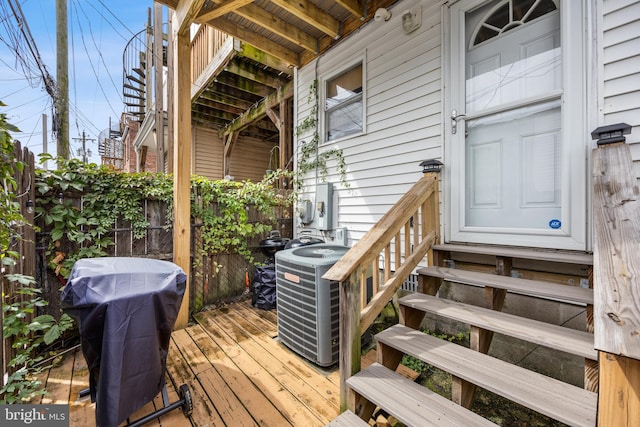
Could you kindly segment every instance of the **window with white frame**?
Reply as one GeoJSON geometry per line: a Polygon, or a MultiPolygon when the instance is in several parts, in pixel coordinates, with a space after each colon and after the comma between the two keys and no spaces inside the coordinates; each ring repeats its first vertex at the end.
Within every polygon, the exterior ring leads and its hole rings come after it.
{"type": "Polygon", "coordinates": [[[363,67],[361,62],[340,74],[327,80],[325,88],[325,141],[329,141],[341,138],[346,136],[363,132],[363,67]]]}

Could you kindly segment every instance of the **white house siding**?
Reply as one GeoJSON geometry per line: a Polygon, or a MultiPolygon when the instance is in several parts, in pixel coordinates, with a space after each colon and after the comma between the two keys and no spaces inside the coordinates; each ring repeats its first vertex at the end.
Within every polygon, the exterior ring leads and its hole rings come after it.
{"type": "Polygon", "coordinates": [[[223,144],[221,139],[217,135],[217,131],[197,126],[193,128],[194,141],[193,160],[193,174],[202,176],[215,180],[223,178],[223,167],[222,163],[223,149],[223,144]]]}
{"type": "MultiPolygon", "coordinates": [[[[348,189],[341,185],[334,158],[328,162],[329,170],[325,180],[334,184],[334,228],[347,227],[350,246],[360,239],[421,176],[420,161],[442,157],[441,116],[442,95],[441,70],[441,2],[429,1],[403,1],[390,8],[393,17],[387,22],[371,22],[315,61],[298,71],[296,83],[296,123],[300,124],[310,114],[309,89],[314,80],[318,79],[319,97],[321,97],[323,79],[352,64],[355,58],[363,57],[365,72],[364,85],[365,133],[329,143],[320,142],[320,152],[335,148],[343,150],[347,171],[348,189]],[[417,4],[421,4],[422,22],[421,27],[407,36],[402,29],[401,14],[417,4]]],[[[299,199],[315,200],[315,184],[324,180],[311,171],[306,176],[299,199]]],[[[312,135],[307,132],[296,136],[296,147],[302,141],[310,142],[312,135]]],[[[330,232],[322,236],[329,240],[334,234],[330,232]]],[[[318,106],[321,121],[322,106],[318,106]]]]}
{"type": "Polygon", "coordinates": [[[602,20],[602,28],[601,47],[599,51],[602,56],[603,83],[601,99],[604,124],[611,124],[623,122],[632,126],[631,135],[627,135],[627,141],[630,145],[635,164],[636,176],[640,177],[640,2],[629,0],[601,0],[602,20]]]}

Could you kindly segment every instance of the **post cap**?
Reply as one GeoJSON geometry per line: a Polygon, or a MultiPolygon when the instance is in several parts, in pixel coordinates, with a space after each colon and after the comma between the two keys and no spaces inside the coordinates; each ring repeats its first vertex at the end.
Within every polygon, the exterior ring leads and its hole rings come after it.
{"type": "Polygon", "coordinates": [[[443,167],[443,163],[436,159],[431,159],[421,162],[420,164],[423,168],[423,173],[427,173],[432,172],[439,173],[441,170],[442,165],[443,167]]]}
{"type": "Polygon", "coordinates": [[[616,124],[608,125],[599,127],[592,132],[591,135],[593,140],[597,140],[597,144],[598,146],[620,142],[626,142],[624,135],[631,133],[631,126],[625,123],[618,123],[616,124]]]}

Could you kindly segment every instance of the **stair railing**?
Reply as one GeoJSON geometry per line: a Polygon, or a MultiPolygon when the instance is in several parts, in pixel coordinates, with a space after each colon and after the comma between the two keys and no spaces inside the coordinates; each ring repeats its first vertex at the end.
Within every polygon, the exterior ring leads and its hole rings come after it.
{"type": "Polygon", "coordinates": [[[638,255],[640,248],[640,191],[629,146],[625,144],[624,134],[630,133],[631,126],[622,123],[598,128],[592,134],[598,141],[598,147],[593,152],[594,288],[594,329],[595,347],[599,352],[599,381],[598,426],[626,426],[633,419],[637,421],[640,408],[640,311],[640,259],[638,255]]]}
{"type": "Polygon", "coordinates": [[[341,394],[340,401],[341,411],[347,410],[347,389],[346,380],[361,369],[361,336],[374,321],[414,269],[427,257],[430,265],[433,259],[431,247],[438,242],[440,230],[439,213],[439,191],[438,182],[439,162],[427,161],[423,177],[364,235],[322,278],[339,282],[340,296],[340,386],[341,394]]]}

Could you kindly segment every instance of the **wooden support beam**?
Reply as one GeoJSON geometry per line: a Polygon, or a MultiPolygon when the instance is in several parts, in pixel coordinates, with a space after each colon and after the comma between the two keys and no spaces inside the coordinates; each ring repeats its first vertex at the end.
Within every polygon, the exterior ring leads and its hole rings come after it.
{"type": "Polygon", "coordinates": [[[264,99],[258,104],[248,110],[232,122],[224,129],[219,132],[221,136],[227,135],[232,132],[238,131],[255,121],[265,116],[266,112],[267,106],[271,108],[279,104],[284,99],[290,99],[293,95],[293,83],[290,82],[264,99]]]}
{"type": "Polygon", "coordinates": [[[239,134],[239,132],[234,132],[229,134],[225,141],[224,149],[223,162],[223,169],[225,177],[230,175],[230,159],[232,150],[234,146],[237,141],[239,134]]]}
{"type": "MultiPolygon", "coordinates": [[[[173,33],[173,23],[174,13],[169,12],[168,17],[168,28],[167,33],[169,37],[167,48],[167,93],[174,95],[175,77],[175,70],[174,66],[175,56],[174,57],[175,47],[170,37],[173,33]]],[[[168,102],[167,109],[167,115],[168,119],[167,128],[167,167],[167,172],[172,174],[174,170],[175,130],[174,115],[174,103],[172,99],[172,102],[168,102]]]]}
{"type": "Polygon", "coordinates": [[[166,169],[165,156],[164,107],[163,62],[163,46],[162,15],[162,4],[154,3],[153,13],[154,17],[153,34],[153,61],[147,61],[147,68],[151,69],[152,63],[154,74],[155,124],[156,158],[156,172],[164,173],[166,169]]]}
{"type": "Polygon", "coordinates": [[[272,73],[268,73],[264,69],[251,64],[245,61],[236,60],[229,63],[223,70],[227,72],[248,80],[276,89],[287,83],[291,79],[276,76],[272,73]]]}
{"type": "Polygon", "coordinates": [[[298,54],[270,40],[259,34],[228,20],[221,18],[216,18],[206,23],[236,38],[252,45],[284,61],[289,65],[293,66],[297,66],[299,62],[298,54]]]}
{"type": "Polygon", "coordinates": [[[354,0],[336,0],[336,2],[344,8],[348,10],[354,16],[359,18],[364,19],[364,9],[362,1],[354,0]]]}
{"type": "Polygon", "coordinates": [[[272,121],[278,130],[281,130],[282,126],[282,123],[280,118],[276,112],[270,107],[266,105],[266,114],[268,118],[272,121]]]}
{"type": "Polygon", "coordinates": [[[638,425],[640,418],[640,360],[619,356],[603,352],[599,352],[600,392],[598,396],[598,426],[605,427],[626,427],[638,425]]]}
{"type": "Polygon", "coordinates": [[[252,2],[254,0],[229,0],[229,1],[217,3],[213,8],[201,12],[194,22],[204,24],[213,19],[218,18],[230,12],[234,12],[235,10],[244,6],[252,2]]]}
{"type": "Polygon", "coordinates": [[[239,76],[231,73],[222,73],[216,77],[215,82],[219,85],[225,85],[234,88],[243,93],[247,93],[263,98],[273,92],[273,88],[239,76]]]}
{"type": "Polygon", "coordinates": [[[270,0],[275,4],[290,13],[333,38],[336,39],[340,36],[340,25],[338,21],[312,3],[306,0],[270,0]]]}
{"type": "MultiPolygon", "coordinates": [[[[180,0],[175,8],[174,26],[178,35],[187,34],[188,36],[191,25],[200,12],[201,9],[205,2],[205,0],[180,0]]],[[[188,40],[186,45],[190,48],[190,40],[188,40]]]]}
{"type": "Polygon", "coordinates": [[[238,53],[239,55],[265,65],[269,67],[291,76],[293,72],[293,65],[273,55],[250,44],[234,38],[234,48],[238,53]]]}
{"type": "Polygon", "coordinates": [[[339,335],[340,347],[339,361],[340,383],[340,413],[348,409],[348,391],[349,389],[346,380],[361,370],[361,358],[360,299],[359,272],[357,271],[348,277],[348,279],[339,283],[339,302],[340,306],[339,313],[340,334],[339,335]]]}
{"type": "Polygon", "coordinates": [[[305,49],[310,52],[317,53],[318,49],[318,41],[314,37],[280,18],[253,4],[249,4],[234,11],[234,13],[264,28],[305,49]]]}
{"type": "MultiPolygon", "coordinates": [[[[191,120],[191,101],[189,96],[191,87],[191,60],[190,37],[188,31],[179,31],[173,35],[176,56],[174,63],[177,69],[174,76],[175,80],[173,97],[174,107],[174,119],[176,135],[176,142],[174,146],[174,213],[173,236],[173,259],[175,264],[182,268],[187,275],[187,285],[175,326],[176,330],[188,327],[190,302],[189,293],[189,274],[191,270],[190,253],[191,232],[190,227],[190,182],[192,147],[191,120]]],[[[184,30],[185,21],[183,19],[182,24],[184,30]]]]}
{"type": "Polygon", "coordinates": [[[208,90],[202,93],[202,95],[196,100],[193,102],[205,102],[203,101],[211,102],[229,107],[234,109],[238,109],[244,111],[251,107],[256,101],[251,102],[251,101],[233,96],[226,93],[221,90],[225,88],[219,88],[220,90],[212,91],[214,90],[208,90]]]}

